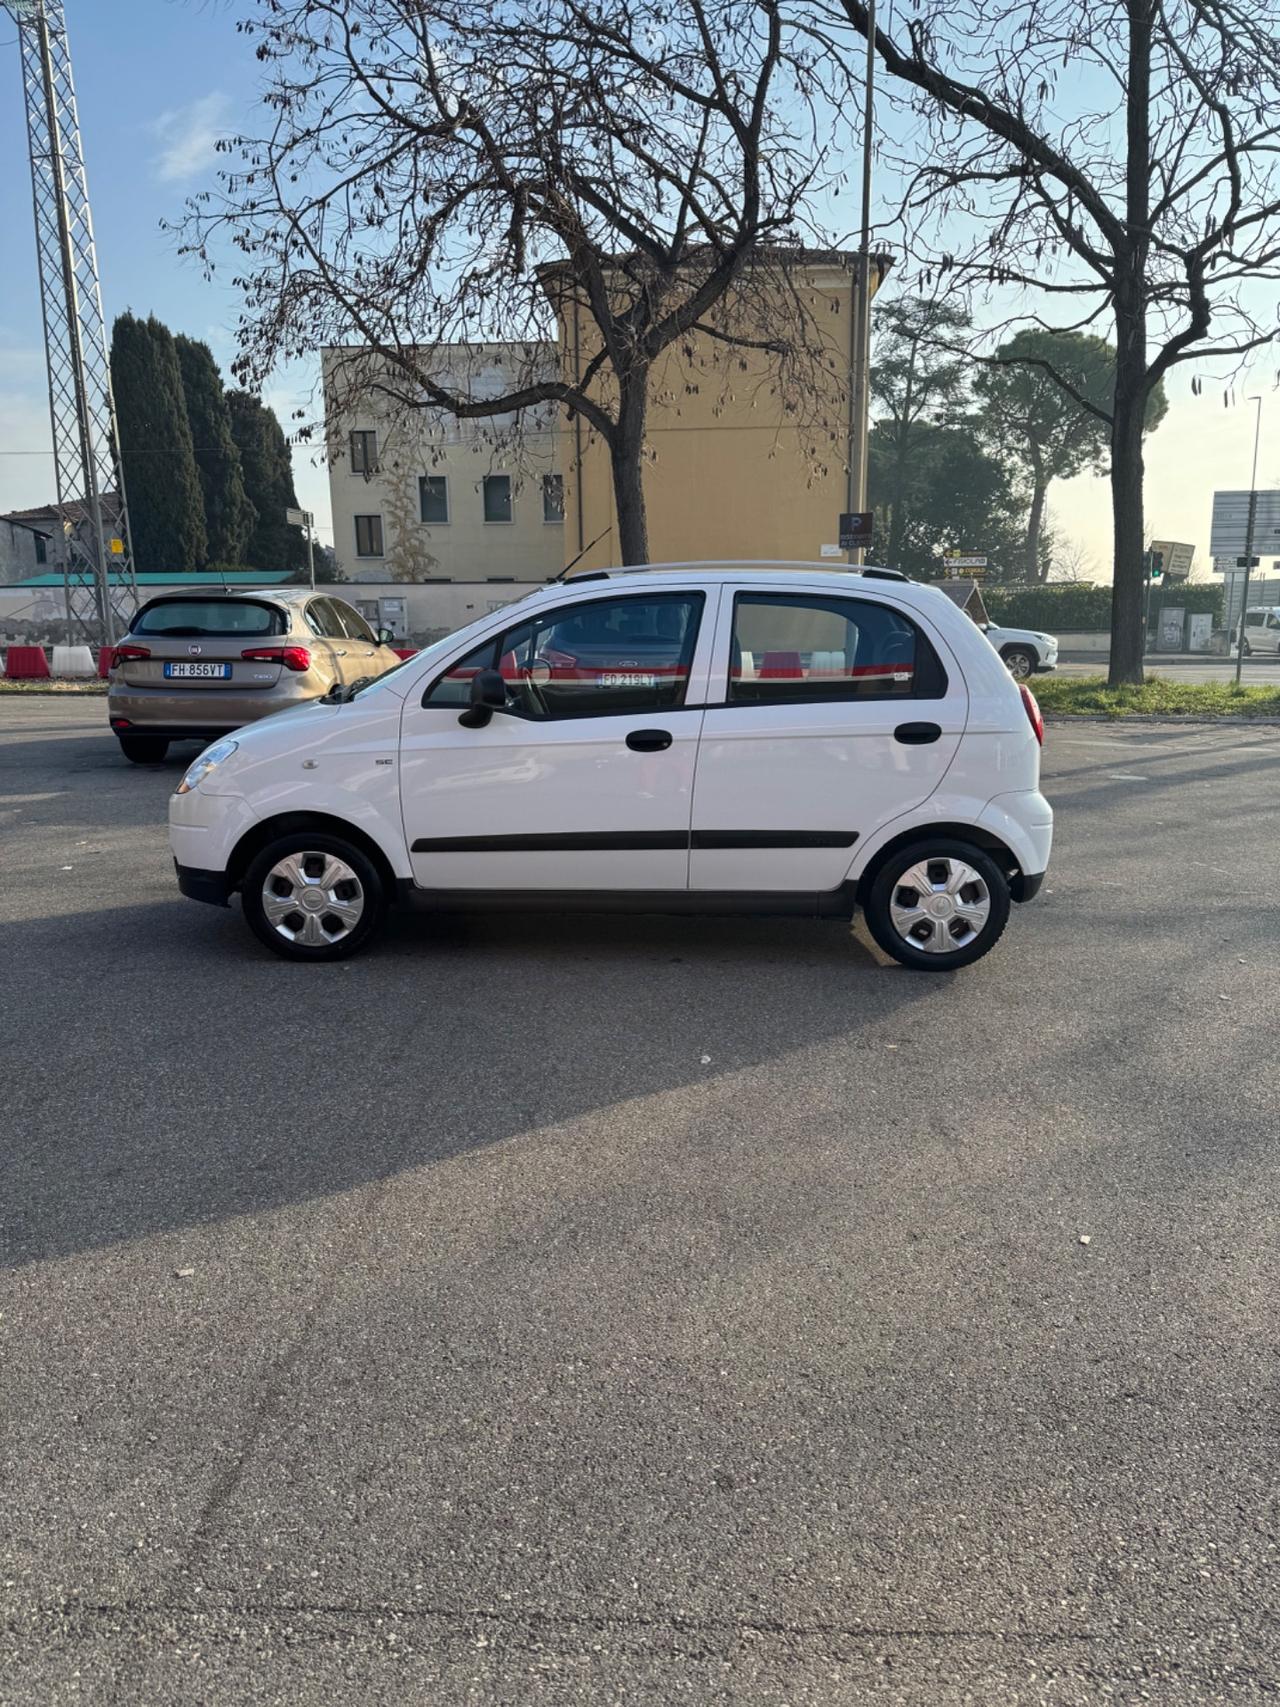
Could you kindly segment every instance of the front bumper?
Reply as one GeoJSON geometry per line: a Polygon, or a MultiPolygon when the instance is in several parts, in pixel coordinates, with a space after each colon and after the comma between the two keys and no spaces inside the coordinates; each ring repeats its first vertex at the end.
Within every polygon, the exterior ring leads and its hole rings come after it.
{"type": "Polygon", "coordinates": [[[179,890],[186,897],[224,907],[229,904],[231,886],[226,872],[181,865],[175,857],[174,864],[179,890]]]}

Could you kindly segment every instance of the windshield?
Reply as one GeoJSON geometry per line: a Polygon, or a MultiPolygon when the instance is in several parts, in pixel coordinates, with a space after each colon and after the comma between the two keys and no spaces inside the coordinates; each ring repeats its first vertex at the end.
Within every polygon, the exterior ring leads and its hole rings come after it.
{"type": "Polygon", "coordinates": [[[131,632],[138,635],[185,637],[199,636],[256,637],[284,635],[287,631],[285,614],[277,607],[247,600],[210,598],[206,600],[186,599],[159,600],[146,607],[135,620],[131,632]]]}

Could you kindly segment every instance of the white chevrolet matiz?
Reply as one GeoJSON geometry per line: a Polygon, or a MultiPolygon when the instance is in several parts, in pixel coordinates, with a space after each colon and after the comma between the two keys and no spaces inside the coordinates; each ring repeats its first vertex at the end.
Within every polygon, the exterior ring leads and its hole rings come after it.
{"type": "Polygon", "coordinates": [[[238,891],[247,923],[265,945],[294,960],[336,960],[370,943],[395,901],[454,911],[494,907],[849,916],[859,906],[878,945],[906,966],[944,971],[977,960],[1000,939],[1013,901],[1028,901],[1041,886],[1051,849],[1052,811],[1038,789],[1043,726],[1031,691],[1014,681],[981,632],[941,591],[888,570],[836,571],[812,563],[680,564],[578,575],[485,616],[370,683],[336,687],[327,698],[259,722],[208,748],[188,770],[170,804],[171,845],[183,894],[223,905],[238,891]]]}

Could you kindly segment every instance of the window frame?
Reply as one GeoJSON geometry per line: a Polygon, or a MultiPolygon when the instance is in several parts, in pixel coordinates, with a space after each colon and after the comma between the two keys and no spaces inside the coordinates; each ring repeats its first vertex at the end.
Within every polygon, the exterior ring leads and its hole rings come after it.
{"type": "Polygon", "coordinates": [[[48,565],[48,537],[38,532],[33,532],[35,559],[37,565],[48,565]]]}
{"type": "Polygon", "coordinates": [[[564,489],[564,478],[562,473],[552,472],[542,476],[543,525],[551,525],[562,526],[565,518],[564,489]],[[558,482],[559,515],[550,515],[547,512],[548,487],[551,482],[558,482]]]}
{"type": "Polygon", "coordinates": [[[916,615],[891,602],[857,593],[734,588],[728,614],[722,698],[714,702],[715,708],[738,710],[820,704],[855,706],[860,704],[911,701],[936,701],[946,697],[951,684],[939,653],[916,615]],[[795,691],[773,697],[747,698],[733,696],[732,660],[739,606],[744,604],[829,608],[833,605],[869,606],[889,613],[914,632],[917,652],[908,692],[874,691],[835,693],[816,688],[813,692],[795,691]],[[925,680],[927,691],[921,691],[920,681],[925,680]]]}
{"type": "MultiPolygon", "coordinates": [[[[694,605],[695,625],[688,646],[688,662],[681,693],[686,697],[708,612],[708,592],[704,587],[666,590],[652,590],[606,595],[553,607],[536,617],[526,616],[520,621],[507,625],[453,659],[432,677],[420,696],[420,708],[430,710],[466,710],[456,703],[432,705],[430,697],[442,680],[483,648],[489,649],[489,663],[476,665],[477,669],[497,668],[508,637],[538,620],[548,627],[565,615],[627,600],[644,603],[684,601],[694,605]]],[[[650,717],[706,709],[702,702],[690,706],[682,696],[680,702],[666,706],[598,708],[539,718],[513,706],[504,707],[502,714],[542,726],[603,717],[650,717]]]]}
{"type": "Polygon", "coordinates": [[[418,477],[419,499],[419,523],[424,526],[431,527],[451,526],[452,519],[448,474],[423,474],[418,477]],[[439,481],[443,487],[444,515],[442,519],[430,520],[423,514],[424,485],[430,481],[439,481]]]}
{"type": "Polygon", "coordinates": [[[377,429],[352,429],[349,433],[349,454],[352,474],[368,478],[379,471],[377,436],[377,429]],[[372,441],[372,457],[370,457],[370,441],[372,441]],[[357,440],[360,447],[357,455],[357,440]]]}
{"type": "Polygon", "coordinates": [[[353,522],[357,559],[373,560],[385,558],[385,537],[383,527],[382,512],[353,514],[353,522]],[[360,526],[362,522],[371,523],[376,522],[377,528],[378,550],[362,551],[360,547],[360,526]]]}
{"type": "Polygon", "coordinates": [[[484,526],[514,526],[514,487],[511,474],[495,473],[483,475],[481,483],[482,509],[482,518],[484,526]],[[508,513],[505,518],[488,516],[488,488],[491,481],[505,481],[507,486],[507,507],[508,513]]]}

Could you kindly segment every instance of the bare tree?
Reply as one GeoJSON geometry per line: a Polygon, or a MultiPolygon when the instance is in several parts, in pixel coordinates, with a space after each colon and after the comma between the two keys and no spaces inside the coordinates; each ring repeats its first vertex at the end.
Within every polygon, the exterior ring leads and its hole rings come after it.
{"type": "MultiPolygon", "coordinates": [[[[1109,435],[1114,547],[1111,679],[1115,684],[1142,680],[1143,430],[1149,396],[1178,363],[1220,361],[1232,370],[1277,336],[1274,293],[1256,288],[1280,269],[1280,5],[1268,0],[918,0],[909,9],[888,7],[873,42],[892,99],[913,114],[902,215],[909,248],[933,283],[986,288],[1010,311],[1003,330],[1018,322],[1067,331],[1113,324],[1117,358],[1110,401],[1100,408],[1047,361],[1035,361],[1082,406],[1102,416],[1109,435]]],[[[863,0],[815,0],[851,71],[871,26],[863,0]]]]}
{"type": "Polygon", "coordinates": [[[513,0],[257,0],[257,16],[243,26],[268,70],[269,130],[225,145],[236,161],[215,191],[191,203],[182,239],[211,268],[228,244],[236,250],[243,301],[236,372],[255,383],[280,361],[357,340],[376,360],[352,359],[352,384],[380,389],[389,404],[487,420],[552,404],[581,419],[608,445],[623,561],[645,561],[647,545],[642,471],[651,376],[667,350],[714,351],[723,383],[765,361],[779,405],[823,431],[840,412],[831,398],[831,339],[795,265],[809,232],[807,208],[830,183],[834,115],[824,103],[821,50],[812,43],[800,1],[751,0],[513,0]],[[453,384],[457,346],[510,344],[506,388],[482,396],[453,384]],[[555,336],[557,311],[577,315],[578,347],[547,373],[547,340],[555,336]]]}

